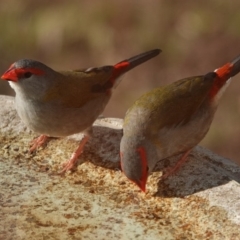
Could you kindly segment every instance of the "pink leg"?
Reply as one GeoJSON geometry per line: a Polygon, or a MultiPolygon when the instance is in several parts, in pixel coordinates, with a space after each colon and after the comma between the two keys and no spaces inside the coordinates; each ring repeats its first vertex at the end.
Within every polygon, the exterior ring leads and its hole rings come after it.
{"type": "Polygon", "coordinates": [[[63,164],[64,168],[62,170],[59,174],[61,174],[73,168],[78,159],[79,155],[82,153],[83,149],[89,138],[88,134],[87,136],[86,134],[83,139],[81,141],[79,146],[75,152],[74,152],[69,160],[64,163],[63,164]]]}
{"type": "Polygon", "coordinates": [[[40,147],[47,141],[48,137],[49,136],[44,135],[40,135],[40,136],[34,139],[30,144],[31,146],[29,152],[30,150],[30,154],[31,153],[35,150],[40,147]]]}
{"type": "Polygon", "coordinates": [[[183,154],[183,155],[173,168],[172,168],[164,174],[161,178],[161,180],[165,179],[170,175],[171,175],[179,169],[187,159],[188,156],[191,150],[188,150],[188,151],[183,154]]]}

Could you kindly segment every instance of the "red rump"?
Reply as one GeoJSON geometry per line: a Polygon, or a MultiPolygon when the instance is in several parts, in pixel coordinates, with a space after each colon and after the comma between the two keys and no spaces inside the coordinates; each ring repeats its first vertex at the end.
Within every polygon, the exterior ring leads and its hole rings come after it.
{"type": "Polygon", "coordinates": [[[219,78],[223,79],[226,78],[225,82],[230,76],[230,74],[233,67],[233,64],[229,63],[228,63],[226,64],[222,67],[216,70],[216,72],[219,78]]]}
{"type": "Polygon", "coordinates": [[[119,71],[119,69],[122,74],[122,70],[123,72],[127,66],[128,67],[130,64],[130,63],[126,61],[122,61],[124,62],[121,62],[115,65],[114,68],[114,69],[119,71]]]}
{"type": "Polygon", "coordinates": [[[112,83],[112,87],[114,84],[116,79],[121,75],[127,71],[130,64],[130,63],[126,61],[122,61],[124,62],[121,62],[115,65],[114,67],[114,71],[110,80],[108,80],[112,83]]]}
{"type": "Polygon", "coordinates": [[[210,94],[211,99],[215,98],[214,97],[223,86],[226,82],[231,76],[231,71],[233,67],[233,64],[229,63],[227,63],[222,67],[216,70],[215,71],[217,75],[216,80],[215,78],[214,84],[209,94],[210,94]]]}

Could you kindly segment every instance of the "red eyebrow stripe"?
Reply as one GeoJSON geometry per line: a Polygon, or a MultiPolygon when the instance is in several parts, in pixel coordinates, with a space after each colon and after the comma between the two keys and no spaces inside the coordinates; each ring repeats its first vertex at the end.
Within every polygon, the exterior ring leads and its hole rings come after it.
{"type": "Polygon", "coordinates": [[[36,75],[43,75],[44,73],[44,71],[40,69],[34,68],[15,68],[12,64],[10,67],[1,77],[4,81],[5,80],[17,82],[19,78],[21,78],[25,73],[29,72],[36,75]]]}
{"type": "MultiPolygon", "coordinates": [[[[139,152],[141,160],[142,166],[142,175],[141,173],[142,179],[146,179],[147,178],[147,174],[148,174],[146,170],[147,168],[147,161],[146,152],[144,148],[145,147],[140,147],[135,151],[139,152]]],[[[145,185],[143,186],[144,188],[142,189],[144,193],[145,191],[145,185]]]]}
{"type": "Polygon", "coordinates": [[[44,71],[40,69],[34,68],[19,68],[15,69],[16,74],[20,76],[27,72],[30,72],[36,75],[43,75],[44,73],[44,71]]]}

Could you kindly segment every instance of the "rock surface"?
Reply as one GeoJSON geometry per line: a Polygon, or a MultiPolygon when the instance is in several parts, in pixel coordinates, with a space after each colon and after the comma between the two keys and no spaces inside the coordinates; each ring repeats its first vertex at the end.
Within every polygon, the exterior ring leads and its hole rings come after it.
{"type": "Polygon", "coordinates": [[[61,163],[69,158],[82,136],[78,134],[65,139],[53,139],[43,148],[32,154],[27,153],[29,142],[37,135],[29,131],[21,122],[17,115],[13,105],[13,98],[0,95],[0,170],[1,174],[0,205],[0,239],[162,239],[240,239],[240,167],[228,160],[214,154],[208,150],[198,146],[192,152],[187,163],[174,175],[163,181],[159,181],[159,178],[169,165],[174,165],[178,158],[168,159],[159,163],[154,173],[149,177],[146,194],[142,193],[137,187],[126,179],[119,169],[119,143],[122,132],[121,128],[122,120],[118,119],[98,119],[95,124],[93,137],[86,146],[85,150],[79,159],[78,165],[72,173],[61,176],[55,174],[61,169],[61,163]]]}

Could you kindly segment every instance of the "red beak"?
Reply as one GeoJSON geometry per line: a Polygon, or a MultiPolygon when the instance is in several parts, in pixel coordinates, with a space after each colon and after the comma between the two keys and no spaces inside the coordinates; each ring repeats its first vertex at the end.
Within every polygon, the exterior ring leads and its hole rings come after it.
{"type": "Polygon", "coordinates": [[[10,67],[1,77],[1,79],[9,81],[12,81],[17,82],[18,80],[18,76],[15,70],[16,70],[15,67],[11,66],[10,67]]]}
{"type": "Polygon", "coordinates": [[[141,190],[142,191],[145,193],[146,191],[146,180],[145,182],[141,181],[139,182],[134,182],[136,185],[137,183],[137,185],[141,190]]]}

